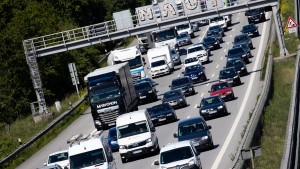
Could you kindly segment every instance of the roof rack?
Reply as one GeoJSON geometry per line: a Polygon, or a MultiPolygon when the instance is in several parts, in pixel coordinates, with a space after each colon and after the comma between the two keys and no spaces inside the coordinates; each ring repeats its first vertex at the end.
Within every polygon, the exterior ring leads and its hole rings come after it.
{"type": "Polygon", "coordinates": [[[88,140],[92,138],[98,138],[100,137],[102,132],[100,131],[94,131],[94,132],[87,134],[82,135],[84,134],[73,135],[68,141],[67,139],[67,144],[70,144],[70,148],[74,143],[77,143],[79,145],[81,141],[88,140]]]}

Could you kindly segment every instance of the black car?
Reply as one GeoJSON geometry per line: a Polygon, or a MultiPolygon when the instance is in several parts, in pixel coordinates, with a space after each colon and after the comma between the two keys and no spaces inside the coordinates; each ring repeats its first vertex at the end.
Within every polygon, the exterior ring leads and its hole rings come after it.
{"type": "Polygon", "coordinates": [[[147,108],[147,110],[151,118],[153,124],[156,125],[164,123],[169,122],[177,121],[177,116],[173,108],[167,103],[163,103],[163,104],[156,105],[150,108],[147,108]]]}
{"type": "Polygon", "coordinates": [[[203,117],[199,116],[201,117],[193,117],[188,119],[180,120],[178,124],[178,126],[177,133],[174,133],[174,137],[178,139],[178,141],[191,140],[191,141],[197,150],[203,150],[214,147],[214,145],[211,132],[210,133],[211,126],[207,125],[203,117]]]}
{"type": "Polygon", "coordinates": [[[155,87],[149,82],[145,81],[146,82],[141,82],[134,85],[135,89],[136,92],[139,98],[139,102],[142,103],[146,101],[148,102],[149,101],[154,101],[158,100],[158,99],[155,87]]]}
{"type": "Polygon", "coordinates": [[[221,33],[216,31],[208,31],[206,35],[206,37],[212,36],[213,37],[214,37],[219,40],[220,43],[223,43],[224,41],[221,33]]]}
{"type": "Polygon", "coordinates": [[[260,8],[256,9],[252,9],[245,12],[245,16],[249,17],[248,18],[248,22],[251,23],[260,22],[264,22],[266,19],[264,8],[260,8]]]}
{"type": "Polygon", "coordinates": [[[245,43],[243,44],[234,45],[233,48],[236,48],[241,47],[246,51],[249,58],[253,57],[252,52],[251,54],[251,50],[248,45],[248,44],[245,43]]]}
{"type": "Polygon", "coordinates": [[[195,90],[191,79],[188,77],[180,77],[182,78],[173,79],[170,86],[168,87],[171,87],[171,90],[177,89],[181,89],[184,94],[187,95],[191,95],[195,94],[195,90]]]}
{"type": "Polygon", "coordinates": [[[217,26],[210,26],[208,29],[208,31],[216,31],[221,33],[223,37],[224,35],[225,37],[225,34],[223,28],[219,25],[215,25],[217,26]]]}
{"type": "Polygon", "coordinates": [[[230,68],[225,68],[221,70],[220,69],[219,76],[219,81],[225,81],[232,86],[240,85],[241,83],[240,77],[238,73],[235,69],[234,67],[228,67],[230,68]]]}
{"type": "Polygon", "coordinates": [[[217,38],[210,36],[211,37],[206,37],[203,39],[203,43],[207,46],[209,46],[210,49],[219,49],[221,47],[220,44],[219,40],[217,38]]]}
{"type": "Polygon", "coordinates": [[[249,56],[247,52],[248,51],[246,51],[241,47],[237,47],[235,48],[229,49],[227,53],[228,54],[224,56],[228,58],[226,59],[229,60],[236,58],[240,58],[246,63],[250,63],[249,56]]]}
{"type": "Polygon", "coordinates": [[[167,103],[174,108],[182,107],[186,107],[187,106],[187,102],[185,96],[182,91],[181,89],[177,89],[173,90],[166,92],[163,94],[162,103],[167,103]]]}
{"type": "Polygon", "coordinates": [[[202,65],[198,64],[195,65],[187,66],[184,71],[183,73],[185,77],[189,77],[194,82],[206,81],[207,79],[204,69],[204,67],[202,65]]]}
{"type": "Polygon", "coordinates": [[[139,44],[139,47],[141,54],[146,54],[149,48],[149,44],[145,43],[141,44],[139,44]]]}
{"type": "Polygon", "coordinates": [[[200,106],[198,106],[199,110],[200,116],[204,117],[206,119],[212,117],[223,115],[227,115],[228,113],[227,108],[223,100],[218,96],[212,96],[204,98],[203,98],[200,103],[200,106]]]}
{"type": "Polygon", "coordinates": [[[234,40],[233,45],[246,44],[244,43],[248,44],[248,45],[250,49],[254,49],[253,43],[252,42],[251,37],[250,37],[246,34],[240,34],[242,35],[238,35],[234,37],[234,40]]]}
{"type": "Polygon", "coordinates": [[[144,81],[151,82],[149,83],[153,85],[151,86],[155,86],[159,84],[152,79],[150,78],[141,78],[143,79],[139,79],[136,81],[136,85],[137,83],[146,82],[144,81]]]}
{"type": "Polygon", "coordinates": [[[243,27],[241,31],[243,34],[247,34],[249,36],[259,36],[259,33],[258,28],[255,24],[251,23],[253,24],[249,24],[244,26],[243,27]]]}
{"type": "Polygon", "coordinates": [[[247,67],[246,66],[244,62],[244,61],[239,58],[235,58],[231,60],[228,60],[226,64],[226,68],[232,67],[236,68],[235,69],[239,74],[239,75],[243,76],[248,75],[247,67]]]}

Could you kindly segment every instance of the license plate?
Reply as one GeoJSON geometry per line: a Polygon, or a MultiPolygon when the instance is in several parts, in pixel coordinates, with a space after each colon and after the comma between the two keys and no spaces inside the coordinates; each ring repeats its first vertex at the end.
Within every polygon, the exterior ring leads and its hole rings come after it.
{"type": "Polygon", "coordinates": [[[112,126],[116,124],[114,123],[110,123],[112,124],[108,124],[108,126],[112,126]]]}
{"type": "Polygon", "coordinates": [[[210,111],[209,114],[214,114],[218,111],[210,111]]]}
{"type": "Polygon", "coordinates": [[[157,121],[161,121],[159,122],[164,121],[167,119],[165,118],[161,118],[157,121]]]}
{"type": "Polygon", "coordinates": [[[146,98],[146,96],[140,96],[140,99],[142,99],[146,98]]]}
{"type": "Polygon", "coordinates": [[[177,103],[176,102],[175,102],[168,103],[172,106],[177,105],[177,103]]]}
{"type": "Polygon", "coordinates": [[[137,154],[142,152],[142,150],[137,150],[132,152],[134,153],[132,154],[137,154]]]}
{"type": "Polygon", "coordinates": [[[198,77],[192,77],[193,80],[198,79],[198,77]]]}
{"type": "Polygon", "coordinates": [[[195,142],[197,143],[194,143],[194,146],[199,146],[199,142],[195,142]]]}
{"type": "Polygon", "coordinates": [[[225,98],[227,96],[225,95],[221,95],[221,98],[225,98]]]}

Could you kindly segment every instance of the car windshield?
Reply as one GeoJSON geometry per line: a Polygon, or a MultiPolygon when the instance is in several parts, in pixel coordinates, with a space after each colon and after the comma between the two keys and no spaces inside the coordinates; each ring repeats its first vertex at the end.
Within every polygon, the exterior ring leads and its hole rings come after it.
{"type": "Polygon", "coordinates": [[[202,47],[204,46],[195,46],[197,47],[189,48],[188,49],[188,54],[196,52],[203,50],[206,50],[202,47]]]}
{"type": "Polygon", "coordinates": [[[158,60],[160,61],[156,61],[151,63],[151,67],[156,67],[164,65],[166,65],[166,61],[164,60],[158,60]]]}
{"type": "Polygon", "coordinates": [[[231,60],[227,62],[226,67],[233,67],[236,66],[241,65],[244,63],[240,60],[231,60]]]}
{"type": "Polygon", "coordinates": [[[180,38],[187,38],[188,36],[188,34],[186,33],[182,33],[177,36],[178,40],[180,38]]]}
{"type": "Polygon", "coordinates": [[[185,68],[185,72],[188,73],[200,70],[204,69],[203,68],[203,66],[198,64],[196,65],[189,66],[185,68]]]}
{"type": "Polygon", "coordinates": [[[188,29],[190,28],[189,24],[183,24],[185,25],[180,25],[176,27],[177,30],[181,30],[188,29]]]}
{"type": "Polygon", "coordinates": [[[259,14],[263,11],[259,8],[257,9],[252,9],[245,12],[245,15],[247,16],[259,14]]]}
{"type": "Polygon", "coordinates": [[[239,48],[235,48],[228,50],[228,56],[236,55],[239,54],[243,54],[244,52],[243,48],[241,47],[237,47],[239,48]]]}
{"type": "Polygon", "coordinates": [[[81,153],[76,155],[70,156],[70,169],[77,169],[84,168],[92,166],[97,166],[101,165],[106,161],[103,150],[101,147],[100,149],[98,149],[86,152],[81,153]]]}
{"type": "Polygon", "coordinates": [[[196,57],[192,57],[190,58],[186,58],[184,62],[185,64],[194,63],[192,62],[197,62],[200,60],[196,57]]]}
{"type": "Polygon", "coordinates": [[[133,123],[118,127],[118,139],[123,138],[131,136],[136,135],[150,131],[149,130],[147,124],[148,123],[144,120],[142,121],[141,121],[133,123]]]}
{"type": "Polygon", "coordinates": [[[163,112],[170,110],[172,110],[171,106],[167,103],[165,104],[160,104],[152,107],[148,109],[147,109],[150,115],[160,114],[158,113],[163,112]]]}
{"type": "Polygon", "coordinates": [[[219,31],[220,27],[218,25],[216,26],[209,27],[209,31],[214,30],[219,31]]]}
{"type": "Polygon", "coordinates": [[[100,101],[105,101],[105,100],[117,97],[121,96],[120,95],[120,90],[118,85],[114,83],[110,83],[110,84],[99,86],[93,87],[91,91],[90,89],[89,95],[91,103],[96,103],[100,101]]]}
{"type": "Polygon", "coordinates": [[[179,78],[172,81],[172,87],[180,86],[191,82],[189,80],[187,77],[182,77],[184,78],[179,78]]]}
{"type": "Polygon", "coordinates": [[[207,37],[210,36],[218,36],[220,34],[218,32],[212,31],[208,31],[207,33],[207,37]]]}
{"type": "Polygon", "coordinates": [[[211,42],[215,41],[215,38],[211,37],[207,37],[202,40],[205,42],[211,42]]]}
{"type": "Polygon", "coordinates": [[[48,164],[54,163],[66,160],[68,160],[68,152],[62,152],[60,153],[54,154],[49,156],[48,160],[48,164]]]}
{"type": "Polygon", "coordinates": [[[202,99],[201,104],[199,105],[204,106],[212,104],[220,103],[222,101],[217,97],[208,97],[210,98],[206,98],[202,99]]]}
{"type": "Polygon", "coordinates": [[[187,124],[180,126],[179,125],[178,132],[178,136],[185,136],[193,134],[199,132],[204,131],[206,127],[206,124],[202,122],[197,122],[195,123],[187,124]]]}
{"type": "Polygon", "coordinates": [[[224,89],[229,88],[229,87],[228,83],[221,83],[213,85],[212,84],[211,90],[212,92],[224,89]]]}
{"type": "Polygon", "coordinates": [[[242,44],[234,45],[233,48],[237,48],[241,47],[245,50],[247,50],[245,51],[249,50],[249,48],[247,44],[245,43],[242,44]]]}
{"type": "Polygon", "coordinates": [[[151,90],[152,88],[151,84],[148,82],[143,82],[141,83],[135,84],[134,86],[136,91],[147,90],[151,90]]]}
{"type": "Polygon", "coordinates": [[[164,93],[163,97],[164,99],[168,99],[173,97],[180,96],[181,95],[180,90],[174,90],[164,93]]]}
{"type": "Polygon", "coordinates": [[[227,77],[227,76],[235,74],[235,73],[234,69],[224,69],[226,70],[221,70],[220,73],[220,78],[227,77]]]}
{"type": "Polygon", "coordinates": [[[212,23],[220,21],[223,21],[225,19],[222,17],[217,17],[210,19],[211,24],[212,23]]]}
{"type": "Polygon", "coordinates": [[[185,146],[187,147],[182,147],[163,152],[160,155],[160,163],[162,164],[166,164],[182,160],[191,158],[193,157],[193,153],[191,147],[189,146],[185,146]]]}
{"type": "Polygon", "coordinates": [[[243,26],[242,30],[245,31],[255,28],[256,27],[252,24],[247,25],[243,26]]]}
{"type": "Polygon", "coordinates": [[[248,40],[248,36],[246,35],[239,35],[241,36],[236,36],[234,39],[234,43],[239,43],[240,42],[247,41],[248,40]]]}
{"type": "Polygon", "coordinates": [[[148,82],[152,83],[152,80],[148,78],[143,78],[138,80],[137,79],[136,83],[148,82]]]}

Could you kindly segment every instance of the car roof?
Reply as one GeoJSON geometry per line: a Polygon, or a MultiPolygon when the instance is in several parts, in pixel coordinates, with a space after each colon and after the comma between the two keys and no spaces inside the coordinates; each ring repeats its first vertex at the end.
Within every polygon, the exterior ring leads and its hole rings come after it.
{"type": "Polygon", "coordinates": [[[186,119],[180,120],[178,124],[178,126],[183,126],[181,125],[189,124],[197,122],[205,122],[204,118],[201,116],[196,116],[198,117],[193,117],[186,119]]]}
{"type": "Polygon", "coordinates": [[[182,147],[191,146],[190,140],[187,140],[178,142],[170,143],[166,145],[161,148],[160,153],[171,150],[176,149],[182,147]]]}
{"type": "Polygon", "coordinates": [[[180,77],[172,80],[172,82],[175,81],[182,79],[189,79],[189,77],[183,76],[184,77],[180,77]]]}
{"type": "Polygon", "coordinates": [[[212,86],[217,85],[224,83],[229,83],[226,81],[223,81],[219,82],[212,84],[212,86]]]}
{"type": "Polygon", "coordinates": [[[169,93],[175,91],[183,92],[182,91],[179,87],[178,89],[173,89],[165,92],[164,94],[169,93]]]}
{"type": "Polygon", "coordinates": [[[63,150],[59,151],[49,154],[49,156],[50,156],[63,153],[68,153],[68,152],[67,148],[66,150],[63,150]]]}

